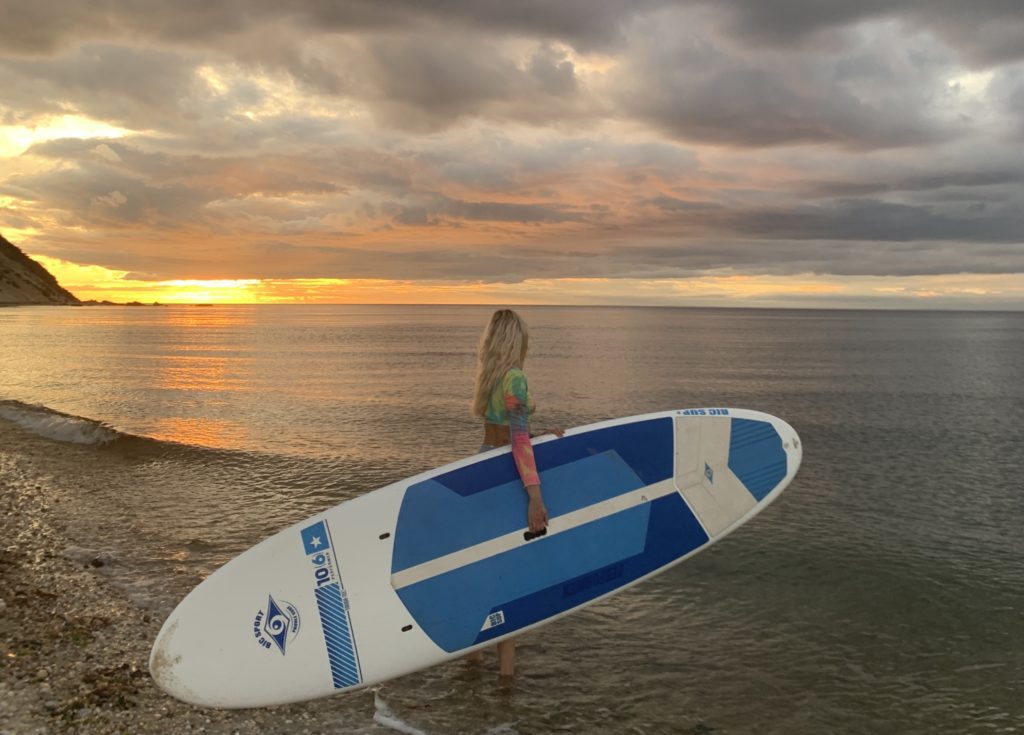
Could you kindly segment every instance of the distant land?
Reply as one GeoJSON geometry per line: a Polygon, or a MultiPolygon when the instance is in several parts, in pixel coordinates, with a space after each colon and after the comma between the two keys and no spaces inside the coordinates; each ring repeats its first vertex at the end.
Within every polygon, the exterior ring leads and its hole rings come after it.
{"type": "MultiPolygon", "coordinates": [[[[60,285],[56,278],[42,265],[29,257],[15,245],[0,235],[0,306],[29,305],[68,305],[81,306],[116,305],[109,301],[81,301],[69,291],[60,285]]],[[[121,305],[139,306],[144,305],[136,301],[121,305]]]]}

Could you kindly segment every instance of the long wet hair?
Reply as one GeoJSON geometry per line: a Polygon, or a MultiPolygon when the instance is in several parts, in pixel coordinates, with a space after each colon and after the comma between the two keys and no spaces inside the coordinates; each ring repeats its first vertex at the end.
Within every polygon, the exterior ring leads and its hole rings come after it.
{"type": "Polygon", "coordinates": [[[528,350],[529,335],[526,323],[514,310],[504,309],[495,312],[483,334],[479,347],[474,399],[472,405],[473,416],[484,417],[490,396],[496,384],[502,379],[509,369],[522,366],[528,350]]]}

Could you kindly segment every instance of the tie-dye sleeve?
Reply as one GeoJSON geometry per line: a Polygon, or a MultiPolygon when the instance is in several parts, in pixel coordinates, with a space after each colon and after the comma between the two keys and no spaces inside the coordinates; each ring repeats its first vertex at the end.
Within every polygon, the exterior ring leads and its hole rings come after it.
{"type": "Polygon", "coordinates": [[[509,370],[504,381],[504,399],[509,422],[511,448],[514,460],[524,486],[540,485],[529,430],[528,386],[525,374],[520,370],[509,370]]]}

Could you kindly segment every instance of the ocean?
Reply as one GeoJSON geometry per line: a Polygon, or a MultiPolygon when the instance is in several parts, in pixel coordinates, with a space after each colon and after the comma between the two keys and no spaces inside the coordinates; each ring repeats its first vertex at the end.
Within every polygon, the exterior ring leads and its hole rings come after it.
{"type": "MultiPolygon", "coordinates": [[[[532,335],[526,369],[538,406],[535,424],[571,426],[666,409],[707,406],[747,407],[778,415],[797,429],[804,443],[804,463],[795,481],[768,510],[708,551],[637,587],[522,637],[515,684],[499,686],[493,656],[480,668],[458,661],[387,683],[377,691],[338,696],[304,705],[335,714],[339,732],[511,733],[1020,733],[1024,722],[1024,313],[522,307],[532,335]]],[[[477,340],[492,310],[481,306],[305,306],[21,307],[0,309],[0,421],[10,425],[0,456],[46,456],[38,478],[66,498],[56,510],[76,553],[110,559],[103,572],[139,606],[164,616],[194,585],[225,561],[286,525],[395,480],[471,454],[481,444],[481,426],[469,415],[477,340]]],[[[271,719],[268,732],[291,732],[289,724],[271,719]]]]}

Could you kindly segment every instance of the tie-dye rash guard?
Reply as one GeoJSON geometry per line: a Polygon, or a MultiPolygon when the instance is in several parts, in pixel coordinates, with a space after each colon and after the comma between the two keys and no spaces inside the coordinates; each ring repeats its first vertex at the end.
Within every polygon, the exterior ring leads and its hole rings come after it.
{"type": "Polygon", "coordinates": [[[525,373],[520,368],[511,368],[492,390],[485,415],[485,420],[492,424],[509,426],[510,441],[513,457],[524,486],[540,484],[529,434],[529,419],[535,407],[529,392],[525,373]]]}

